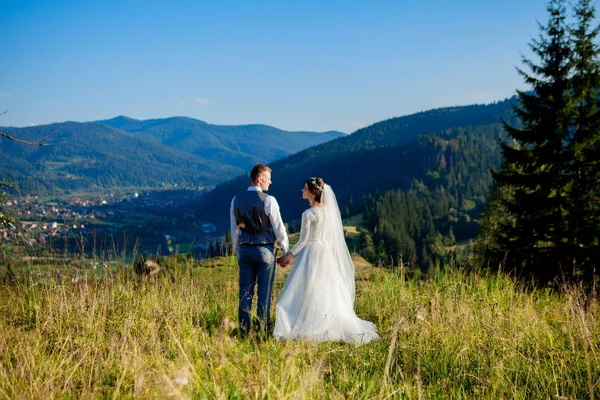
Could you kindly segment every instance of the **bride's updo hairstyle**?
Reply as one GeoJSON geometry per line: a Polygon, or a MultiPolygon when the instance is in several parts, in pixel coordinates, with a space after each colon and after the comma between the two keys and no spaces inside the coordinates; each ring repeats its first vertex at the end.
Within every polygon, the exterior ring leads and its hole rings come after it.
{"type": "Polygon", "coordinates": [[[321,195],[325,184],[323,179],[319,177],[310,177],[306,182],[307,188],[309,192],[315,196],[315,201],[319,202],[320,204],[321,199],[321,195]]]}

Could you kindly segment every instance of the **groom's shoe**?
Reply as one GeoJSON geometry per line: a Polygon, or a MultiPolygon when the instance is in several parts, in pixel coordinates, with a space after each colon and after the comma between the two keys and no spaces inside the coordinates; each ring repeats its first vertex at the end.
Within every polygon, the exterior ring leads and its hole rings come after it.
{"type": "Polygon", "coordinates": [[[261,323],[258,319],[254,318],[252,320],[252,330],[256,332],[259,332],[261,329],[261,323]]]}
{"type": "Polygon", "coordinates": [[[237,327],[235,328],[229,332],[229,337],[234,338],[238,338],[243,339],[246,337],[242,335],[242,331],[238,328],[237,327]]]}
{"type": "Polygon", "coordinates": [[[237,336],[242,339],[246,339],[248,337],[249,331],[249,327],[246,326],[240,323],[239,328],[236,329],[237,333],[237,336]]]}
{"type": "Polygon", "coordinates": [[[274,329],[274,326],[270,320],[266,326],[259,319],[259,323],[255,330],[258,334],[258,336],[266,340],[270,337],[271,337],[274,329]]]}

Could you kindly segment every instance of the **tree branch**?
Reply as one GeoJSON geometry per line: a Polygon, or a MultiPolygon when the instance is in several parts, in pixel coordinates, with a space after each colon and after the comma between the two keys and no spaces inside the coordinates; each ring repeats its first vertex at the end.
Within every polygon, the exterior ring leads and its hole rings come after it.
{"type": "MultiPolygon", "coordinates": [[[[13,141],[24,144],[34,146],[47,146],[51,145],[47,143],[42,143],[43,140],[58,132],[58,129],[53,132],[34,142],[25,141],[25,140],[18,139],[15,137],[7,134],[3,132],[0,132],[0,137],[4,137],[13,141]]],[[[0,116],[1,116],[7,113],[7,111],[2,111],[4,112],[0,112],[0,116]]]]}
{"type": "Polygon", "coordinates": [[[0,136],[4,137],[16,142],[28,145],[35,146],[48,146],[50,145],[46,143],[42,143],[41,141],[51,135],[48,135],[43,138],[42,138],[35,142],[31,142],[18,139],[3,132],[0,132],[0,136]]]}

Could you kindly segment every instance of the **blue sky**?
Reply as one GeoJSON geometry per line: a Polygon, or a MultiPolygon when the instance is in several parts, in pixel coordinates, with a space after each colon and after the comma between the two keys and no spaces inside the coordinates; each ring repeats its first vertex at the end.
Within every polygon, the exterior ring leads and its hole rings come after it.
{"type": "Polygon", "coordinates": [[[537,22],[547,20],[544,0],[296,1],[202,1],[54,0],[50,1],[4,0],[0,1],[0,40],[3,56],[0,65],[0,112],[0,126],[25,126],[70,120],[89,121],[124,115],[139,119],[187,116],[211,123],[231,125],[261,123],[289,130],[338,130],[349,133],[381,120],[438,107],[491,102],[514,95],[516,89],[525,87],[514,68],[521,65],[521,54],[528,55],[528,43],[539,34],[537,22]]]}

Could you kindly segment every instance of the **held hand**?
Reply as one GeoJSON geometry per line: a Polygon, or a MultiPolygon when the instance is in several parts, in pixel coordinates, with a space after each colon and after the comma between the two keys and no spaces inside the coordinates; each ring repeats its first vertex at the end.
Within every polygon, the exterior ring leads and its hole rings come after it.
{"type": "Polygon", "coordinates": [[[278,257],[276,261],[278,265],[284,268],[288,265],[284,258],[284,256],[278,257]]]}
{"type": "Polygon", "coordinates": [[[280,266],[284,268],[286,267],[292,262],[293,258],[293,254],[290,252],[289,252],[277,259],[277,262],[280,266]]]}

